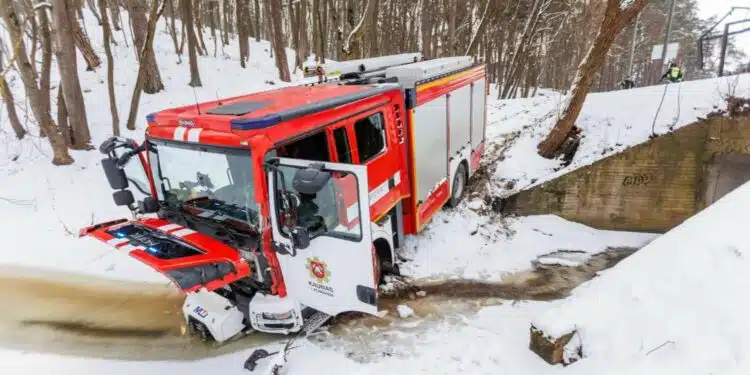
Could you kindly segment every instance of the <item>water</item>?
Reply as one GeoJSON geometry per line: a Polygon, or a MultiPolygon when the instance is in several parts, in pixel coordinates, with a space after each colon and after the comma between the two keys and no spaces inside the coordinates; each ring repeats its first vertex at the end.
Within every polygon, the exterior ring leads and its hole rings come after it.
{"type": "MultiPolygon", "coordinates": [[[[285,336],[256,333],[223,345],[202,343],[195,337],[187,336],[181,309],[184,296],[168,285],[108,280],[56,272],[14,268],[0,268],[0,294],[13,303],[5,306],[0,325],[0,346],[22,350],[80,356],[127,360],[191,360],[235,352],[262,345],[284,341],[285,336]]],[[[392,351],[394,342],[401,342],[400,348],[408,348],[412,337],[438,324],[462,324],[463,319],[484,307],[520,300],[551,300],[563,298],[576,286],[594,277],[598,271],[611,267],[636,249],[610,249],[577,266],[544,265],[540,261],[532,269],[507,276],[500,282],[486,282],[474,280],[453,280],[426,282],[412,281],[389,295],[380,295],[379,310],[388,312],[382,317],[359,314],[349,314],[337,317],[326,327],[310,339],[322,346],[346,351],[351,358],[363,361],[372,360],[384,355],[407,355],[392,351]],[[414,310],[415,318],[402,320],[396,311],[398,304],[405,304],[414,310]]]]}

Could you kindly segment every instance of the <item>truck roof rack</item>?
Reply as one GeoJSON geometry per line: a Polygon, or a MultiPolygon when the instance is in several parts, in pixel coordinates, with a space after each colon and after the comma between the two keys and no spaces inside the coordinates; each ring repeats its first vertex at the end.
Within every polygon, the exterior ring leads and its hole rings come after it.
{"type": "Polygon", "coordinates": [[[406,88],[412,88],[417,82],[426,80],[452,72],[468,68],[473,65],[473,58],[470,56],[458,56],[454,57],[447,57],[424,61],[411,64],[391,67],[387,68],[385,74],[385,79],[395,79],[406,88]]]}
{"type": "MultiPolygon", "coordinates": [[[[349,84],[358,84],[379,83],[386,82],[385,71],[389,68],[402,65],[411,64],[421,61],[424,56],[420,53],[407,53],[402,54],[328,63],[316,66],[322,70],[323,77],[311,77],[303,81],[302,85],[312,86],[312,85],[328,83],[349,84]]],[[[390,82],[395,82],[395,80],[390,80],[390,82]]]]}

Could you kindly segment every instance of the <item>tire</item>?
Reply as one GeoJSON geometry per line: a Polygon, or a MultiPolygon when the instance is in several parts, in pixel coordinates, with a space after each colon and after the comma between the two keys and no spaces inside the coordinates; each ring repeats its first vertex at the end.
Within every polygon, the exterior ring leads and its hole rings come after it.
{"type": "Polygon", "coordinates": [[[197,321],[196,325],[196,329],[202,342],[208,342],[213,341],[213,338],[207,327],[203,324],[197,321]]]}
{"type": "Polygon", "coordinates": [[[453,184],[452,185],[451,196],[448,202],[448,206],[456,208],[461,201],[463,199],[468,181],[468,174],[466,170],[466,164],[462,162],[459,165],[454,176],[453,184]]]}
{"type": "Polygon", "coordinates": [[[373,242],[372,248],[373,258],[374,280],[376,281],[376,285],[381,285],[383,277],[382,272],[382,262],[373,242]]]}

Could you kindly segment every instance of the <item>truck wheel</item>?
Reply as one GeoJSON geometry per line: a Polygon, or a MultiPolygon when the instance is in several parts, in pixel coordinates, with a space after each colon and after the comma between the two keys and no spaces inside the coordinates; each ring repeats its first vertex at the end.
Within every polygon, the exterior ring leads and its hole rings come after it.
{"type": "Polygon", "coordinates": [[[207,327],[203,324],[199,322],[196,322],[195,327],[197,331],[202,342],[208,342],[213,340],[213,338],[207,327]]]}
{"type": "Polygon", "coordinates": [[[467,175],[466,170],[465,163],[460,163],[455,173],[453,182],[452,187],[451,196],[448,205],[451,207],[455,207],[459,204],[463,197],[466,189],[467,181],[467,175]]]}

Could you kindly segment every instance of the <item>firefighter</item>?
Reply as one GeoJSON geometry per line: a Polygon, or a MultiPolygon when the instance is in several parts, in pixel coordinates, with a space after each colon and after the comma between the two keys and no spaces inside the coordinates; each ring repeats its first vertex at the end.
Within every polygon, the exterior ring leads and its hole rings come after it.
{"type": "Polygon", "coordinates": [[[680,69],[675,62],[671,62],[668,70],[662,75],[661,79],[662,81],[666,79],[670,82],[675,83],[682,82],[683,78],[683,75],[680,69]]]}

